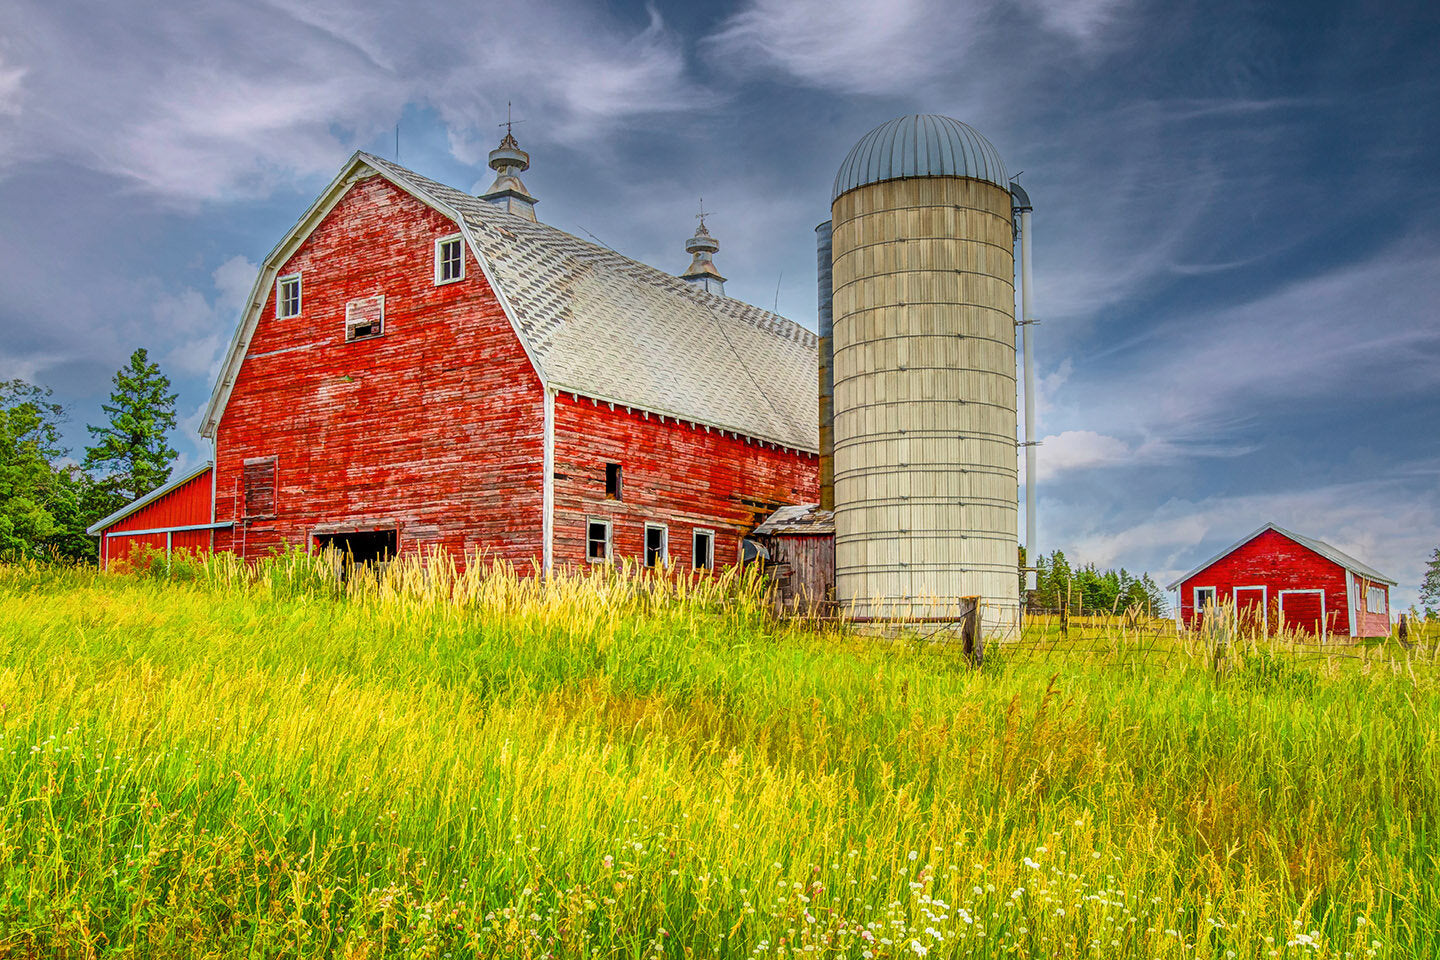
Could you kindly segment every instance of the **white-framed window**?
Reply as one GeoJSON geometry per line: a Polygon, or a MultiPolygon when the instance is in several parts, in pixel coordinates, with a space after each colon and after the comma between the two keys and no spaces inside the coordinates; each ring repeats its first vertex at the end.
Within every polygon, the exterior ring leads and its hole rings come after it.
{"type": "Polygon", "coordinates": [[[302,307],[302,294],[301,275],[297,273],[281,277],[276,281],[276,319],[286,319],[300,316],[302,307]]]}
{"type": "Polygon", "coordinates": [[[1215,606],[1217,596],[1216,587],[1194,587],[1194,612],[1196,616],[1204,615],[1207,606],[1215,606]]]}
{"type": "Polygon", "coordinates": [[[697,570],[714,570],[714,531],[706,529],[694,529],[692,539],[692,548],[693,568],[697,570]]]}
{"type": "Polygon", "coordinates": [[[347,342],[378,337],[384,334],[385,299],[383,294],[347,302],[346,315],[345,338],[347,342]]]}
{"type": "Polygon", "coordinates": [[[586,553],[587,561],[592,563],[609,561],[612,557],[612,528],[609,520],[591,518],[587,522],[587,544],[586,553]]]}
{"type": "Polygon", "coordinates": [[[463,238],[459,235],[438,239],[435,243],[435,284],[440,285],[454,282],[464,279],[465,263],[463,249],[463,238]]]}
{"type": "Polygon", "coordinates": [[[1386,605],[1386,588],[1375,586],[1368,586],[1366,594],[1366,608],[1368,613],[1382,614],[1387,612],[1386,605]]]}
{"type": "Polygon", "coordinates": [[[668,560],[668,527],[662,524],[646,523],[645,528],[644,551],[644,564],[648,569],[663,566],[668,560]]]}

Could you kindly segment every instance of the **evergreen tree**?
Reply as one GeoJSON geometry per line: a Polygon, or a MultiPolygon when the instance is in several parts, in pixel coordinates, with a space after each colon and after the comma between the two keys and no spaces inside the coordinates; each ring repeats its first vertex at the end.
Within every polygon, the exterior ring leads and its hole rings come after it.
{"type": "Polygon", "coordinates": [[[93,509],[103,515],[161,486],[168,481],[177,452],[168,445],[168,434],[176,425],[175,404],[177,394],[170,392],[170,381],[149,358],[145,348],[138,348],[114,377],[110,401],[101,406],[109,421],[104,425],[87,427],[97,444],[87,447],[84,468],[103,473],[97,478],[93,509]]]}
{"type": "Polygon", "coordinates": [[[1427,569],[1421,587],[1419,596],[1422,603],[1428,607],[1433,604],[1440,604],[1440,548],[1436,548],[1427,562],[1427,569]]]}
{"type": "Polygon", "coordinates": [[[46,544],[63,532],[62,520],[56,516],[65,508],[67,492],[63,479],[51,463],[64,455],[59,426],[64,416],[62,407],[51,400],[51,391],[17,379],[0,382],[0,555],[37,558],[46,556],[46,544]]]}

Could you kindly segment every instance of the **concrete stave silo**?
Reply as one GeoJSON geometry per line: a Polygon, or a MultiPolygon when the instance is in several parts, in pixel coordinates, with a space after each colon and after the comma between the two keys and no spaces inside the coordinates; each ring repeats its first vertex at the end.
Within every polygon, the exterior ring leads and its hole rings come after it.
{"type": "Polygon", "coordinates": [[[955,613],[962,597],[980,597],[986,632],[1006,631],[1018,618],[1016,413],[1013,228],[1008,180],[994,146],[966,125],[944,117],[910,116],[886,123],[861,139],[838,172],[832,205],[833,437],[837,599],[857,617],[944,617],[955,613]]]}

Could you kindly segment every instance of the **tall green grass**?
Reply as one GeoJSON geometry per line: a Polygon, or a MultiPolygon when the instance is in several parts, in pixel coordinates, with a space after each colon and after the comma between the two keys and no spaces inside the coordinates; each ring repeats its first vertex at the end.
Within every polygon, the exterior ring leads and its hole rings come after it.
{"type": "Polygon", "coordinates": [[[1168,659],[995,657],[977,672],[946,647],[867,639],[769,620],[757,583],[739,576],[658,581],[629,573],[541,582],[498,569],[398,562],[380,579],[357,574],[342,588],[322,560],[288,555],[251,570],[221,557],[130,577],[12,565],[0,573],[0,956],[708,957],[779,956],[1430,957],[1440,955],[1440,688],[1425,650],[1412,660],[1297,658],[1283,649],[1234,643],[1222,668],[1208,647],[1168,659]]]}

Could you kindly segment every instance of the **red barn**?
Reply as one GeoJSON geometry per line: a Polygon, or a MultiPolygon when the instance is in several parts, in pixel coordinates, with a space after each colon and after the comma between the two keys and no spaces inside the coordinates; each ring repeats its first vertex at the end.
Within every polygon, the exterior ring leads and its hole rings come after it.
{"type": "Polygon", "coordinates": [[[339,546],[365,558],[438,548],[460,557],[476,554],[544,568],[627,557],[704,569],[739,558],[740,539],[779,506],[817,499],[817,337],[785,318],[727,297],[710,256],[718,246],[702,226],[686,249],[695,255],[688,273],[675,277],[535,220],[533,199],[519,179],[529,159],[509,135],[490,158],[498,178],[486,195],[475,197],[373,156],[358,152],[266,259],[204,415],[201,433],[212,441],[214,470],[153,494],[91,530],[116,541],[121,519],[162,538],[203,528],[207,545],[252,559],[283,547],[339,546]],[[206,491],[202,514],[134,520],[192,489],[206,491]]]}
{"type": "Polygon", "coordinates": [[[1233,603],[1240,613],[1257,619],[1267,630],[1299,629],[1321,638],[1388,636],[1390,631],[1389,590],[1396,582],[1325,542],[1295,534],[1270,522],[1169,585],[1168,589],[1179,591],[1178,615],[1182,624],[1194,627],[1208,603],[1233,603]]]}

